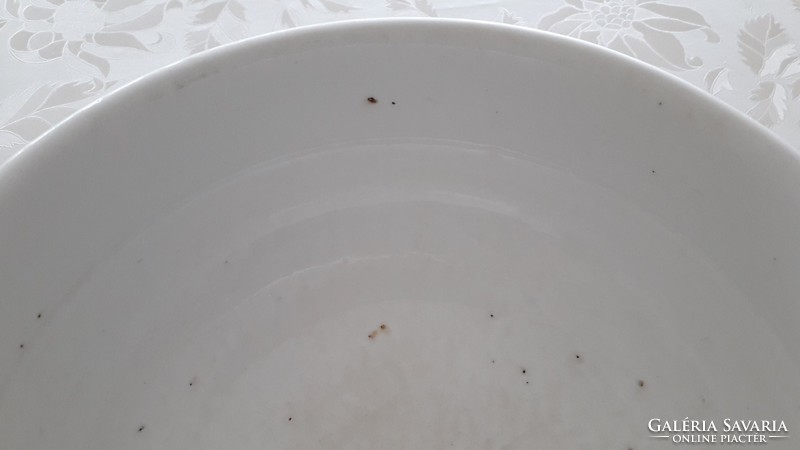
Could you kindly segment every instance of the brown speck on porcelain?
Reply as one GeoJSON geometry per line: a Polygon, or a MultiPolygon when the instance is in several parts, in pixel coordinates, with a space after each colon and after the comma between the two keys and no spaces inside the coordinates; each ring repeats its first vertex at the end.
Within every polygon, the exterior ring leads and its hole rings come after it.
{"type": "Polygon", "coordinates": [[[42,313],[38,313],[37,315],[37,319],[41,319],[42,317],[42,313]]]}
{"type": "Polygon", "coordinates": [[[642,388],[646,385],[645,384],[644,380],[639,379],[641,380],[638,381],[638,385],[641,389],[642,388]]]}
{"type": "Polygon", "coordinates": [[[137,429],[137,432],[142,433],[140,432],[144,431],[145,427],[146,426],[142,425],[137,429]]]}
{"type": "Polygon", "coordinates": [[[368,97],[367,100],[368,102],[372,104],[376,104],[378,102],[376,98],[372,97],[368,97]]]}
{"type": "Polygon", "coordinates": [[[374,339],[376,337],[377,333],[378,332],[375,331],[371,332],[368,336],[369,339],[374,339]]]}

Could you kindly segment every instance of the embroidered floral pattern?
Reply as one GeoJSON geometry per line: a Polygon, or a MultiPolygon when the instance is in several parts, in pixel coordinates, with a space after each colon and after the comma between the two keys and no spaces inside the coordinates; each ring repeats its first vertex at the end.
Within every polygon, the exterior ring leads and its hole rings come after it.
{"type": "Polygon", "coordinates": [[[109,56],[118,56],[120,51],[153,52],[164,42],[165,36],[159,32],[147,31],[160,24],[167,9],[180,6],[179,1],[166,1],[147,8],[144,0],[97,0],[93,1],[71,0],[35,0],[22,5],[17,1],[6,1],[6,13],[23,24],[9,39],[9,50],[13,56],[25,62],[43,62],[62,59],[88,75],[102,79],[108,78],[111,70],[109,56]],[[135,8],[136,14],[131,17],[123,12],[131,13],[135,8]]]}
{"type": "Polygon", "coordinates": [[[247,37],[246,16],[246,9],[244,5],[236,0],[211,1],[203,0],[190,0],[191,6],[199,6],[194,15],[192,31],[187,32],[185,36],[187,50],[190,54],[215,47],[221,43],[236,41],[247,37]]]}
{"type": "Polygon", "coordinates": [[[652,0],[565,0],[567,4],[553,13],[545,15],[539,22],[539,28],[582,39],[608,47],[659,67],[676,71],[693,69],[702,65],[702,61],[698,56],[688,57],[684,45],[678,37],[683,33],[697,31],[704,33],[708,42],[719,42],[719,37],[711,28],[702,15],[693,9],[652,0]]]}
{"type": "Polygon", "coordinates": [[[750,99],[755,103],[746,113],[766,126],[770,127],[784,120],[788,107],[788,101],[797,99],[800,94],[800,54],[782,26],[775,19],[772,15],[764,15],[746,22],[738,36],[738,45],[743,61],[759,78],[758,86],[750,91],[750,99]]]}

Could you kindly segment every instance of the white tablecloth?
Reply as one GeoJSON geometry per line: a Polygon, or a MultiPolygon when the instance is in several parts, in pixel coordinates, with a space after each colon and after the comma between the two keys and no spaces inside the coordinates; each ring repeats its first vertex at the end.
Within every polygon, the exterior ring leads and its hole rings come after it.
{"type": "Polygon", "coordinates": [[[594,42],[633,56],[668,71],[705,90],[746,113],[794,145],[800,144],[800,0],[366,0],[0,0],[0,162],[4,161],[36,137],[84,105],[145,74],[194,53],[229,42],[290,27],[356,18],[411,16],[465,18],[508,23],[555,32],[594,42]]]}

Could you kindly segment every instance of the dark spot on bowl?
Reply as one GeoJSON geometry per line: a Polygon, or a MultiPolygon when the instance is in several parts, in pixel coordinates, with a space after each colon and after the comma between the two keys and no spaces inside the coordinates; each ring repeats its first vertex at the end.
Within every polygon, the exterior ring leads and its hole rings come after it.
{"type": "Polygon", "coordinates": [[[642,388],[646,385],[645,384],[644,380],[640,380],[642,379],[638,380],[638,385],[641,389],[642,388]]]}
{"type": "Polygon", "coordinates": [[[137,432],[141,432],[144,431],[145,427],[146,426],[142,425],[137,429],[137,432]]]}
{"type": "Polygon", "coordinates": [[[41,319],[42,317],[42,313],[38,313],[40,314],[37,314],[37,319],[41,319]]]}
{"type": "Polygon", "coordinates": [[[229,262],[229,260],[225,260],[224,263],[224,264],[228,264],[229,262]]]}
{"type": "Polygon", "coordinates": [[[657,172],[655,170],[651,170],[651,173],[654,174],[657,172]]]}
{"type": "Polygon", "coordinates": [[[391,102],[392,105],[396,105],[396,102],[394,101],[391,102]]]}
{"type": "Polygon", "coordinates": [[[660,100],[658,103],[658,106],[662,106],[663,104],[662,100],[661,102],[660,100]]]}
{"type": "Polygon", "coordinates": [[[522,371],[523,374],[526,374],[526,369],[523,368],[522,371]]]}
{"type": "Polygon", "coordinates": [[[368,97],[367,100],[368,102],[372,104],[376,104],[378,102],[376,98],[372,97],[368,97]]]}
{"type": "Polygon", "coordinates": [[[368,335],[369,340],[370,339],[374,339],[376,337],[377,333],[374,331],[372,332],[368,335]]]}
{"type": "Polygon", "coordinates": [[[490,312],[490,318],[494,318],[494,314],[491,314],[490,312]]]}
{"type": "Polygon", "coordinates": [[[385,324],[381,324],[380,327],[381,330],[386,330],[386,328],[387,328],[385,324]]]}
{"type": "Polygon", "coordinates": [[[579,354],[575,354],[575,358],[578,359],[582,358],[581,357],[581,355],[579,354]]]}
{"type": "Polygon", "coordinates": [[[24,347],[24,343],[21,343],[19,346],[20,349],[23,349],[24,347]]]}
{"type": "Polygon", "coordinates": [[[292,417],[290,417],[289,416],[288,421],[292,421],[292,417]]]}
{"type": "Polygon", "coordinates": [[[529,381],[526,381],[526,384],[529,384],[529,381]]]}

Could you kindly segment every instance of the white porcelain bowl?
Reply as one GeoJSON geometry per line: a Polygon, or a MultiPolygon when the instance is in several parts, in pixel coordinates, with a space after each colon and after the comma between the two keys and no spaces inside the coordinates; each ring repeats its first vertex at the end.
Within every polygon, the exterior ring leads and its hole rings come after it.
{"type": "Polygon", "coordinates": [[[769,448],[797,448],[800,411],[800,165],[797,153],[740,114],[677,79],[628,58],[582,42],[516,27],[460,21],[377,20],[334,24],[278,33],[210,51],[161,70],[87,108],[30,146],[0,171],[0,438],[7,449],[389,449],[672,448],[673,442],[648,429],[649,420],[713,420],[723,435],[723,420],[783,420],[788,431],[770,432],[769,448]]]}

